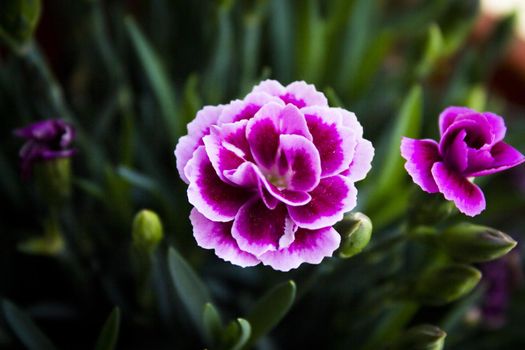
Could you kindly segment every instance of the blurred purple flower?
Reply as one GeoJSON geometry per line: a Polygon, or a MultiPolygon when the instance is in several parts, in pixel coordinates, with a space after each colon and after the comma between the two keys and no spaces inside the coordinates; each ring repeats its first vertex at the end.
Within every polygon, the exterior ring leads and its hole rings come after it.
{"type": "Polygon", "coordinates": [[[486,290],[481,307],[481,311],[482,319],[489,328],[499,328],[503,326],[505,322],[505,315],[513,290],[523,283],[523,272],[521,266],[520,254],[516,250],[501,258],[487,263],[480,264],[480,269],[483,275],[482,282],[485,286],[486,290]]]}
{"type": "Polygon", "coordinates": [[[480,188],[472,182],[472,178],[496,173],[510,168],[525,162],[525,157],[515,149],[502,141],[506,132],[506,128],[503,118],[490,112],[479,113],[464,107],[449,107],[440,114],[439,121],[441,139],[439,143],[430,139],[418,140],[404,137],[401,143],[401,154],[406,160],[405,167],[415,183],[419,185],[424,191],[431,193],[441,192],[447,200],[453,201],[458,209],[463,213],[470,216],[474,216],[482,212],[486,206],[484,195],[480,188]]]}
{"type": "Polygon", "coordinates": [[[194,205],[190,218],[198,245],[207,249],[214,249],[218,257],[241,266],[253,266],[261,262],[278,270],[286,271],[297,267],[302,263],[320,263],[323,258],[331,255],[340,244],[340,235],[331,227],[355,206],[357,193],[354,182],[362,180],[370,169],[374,151],[371,142],[362,138],[363,130],[353,113],[337,108],[330,108],[324,95],[305,82],[295,82],[285,87],[276,81],[268,80],[258,85],[242,100],[233,101],[227,105],[205,106],[188,126],[188,135],[181,137],[175,149],[178,170],[182,179],[189,184],[188,195],[190,203],[194,205]]]}
{"type": "Polygon", "coordinates": [[[26,140],[26,141],[19,153],[21,159],[22,177],[27,180],[30,177],[34,163],[36,162],[59,158],[71,157],[75,153],[74,149],[69,148],[75,137],[75,131],[72,125],[58,119],[51,119],[33,123],[23,128],[17,129],[14,132],[15,135],[26,140]]]}

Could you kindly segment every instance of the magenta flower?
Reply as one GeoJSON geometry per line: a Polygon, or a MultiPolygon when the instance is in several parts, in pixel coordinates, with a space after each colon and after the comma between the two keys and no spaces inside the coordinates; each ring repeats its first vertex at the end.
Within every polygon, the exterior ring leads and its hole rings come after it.
{"type": "Polygon", "coordinates": [[[175,150],[177,165],[181,178],[189,184],[188,197],[194,208],[190,215],[194,235],[199,246],[208,249],[214,249],[217,256],[240,266],[253,266],[261,262],[278,270],[286,271],[297,267],[304,262],[316,264],[333,253],[340,243],[340,235],[331,227],[355,206],[357,191],[353,182],[363,179],[369,170],[374,151],[371,143],[362,137],[363,130],[353,113],[337,108],[330,108],[324,95],[303,82],[295,82],[285,87],[276,81],[268,80],[258,85],[242,100],[233,101],[227,105],[204,107],[188,126],[188,135],[181,137],[175,150]]]}
{"type": "Polygon", "coordinates": [[[490,112],[479,113],[464,107],[449,107],[442,112],[439,118],[441,138],[440,143],[429,139],[417,140],[404,137],[401,144],[401,154],[406,160],[405,167],[415,183],[419,185],[424,191],[431,193],[441,192],[447,200],[453,201],[458,209],[463,213],[470,216],[475,216],[484,210],[486,205],[483,193],[479,187],[472,182],[472,178],[496,173],[515,166],[525,161],[525,157],[515,149],[502,141],[506,132],[506,128],[503,118],[490,112]]]}
{"type": "Polygon", "coordinates": [[[70,147],[75,137],[75,131],[72,125],[58,119],[51,119],[35,122],[23,128],[17,129],[14,132],[15,135],[26,140],[26,142],[19,153],[22,163],[22,177],[26,179],[31,175],[32,168],[35,162],[44,161],[59,158],[71,157],[76,151],[70,147]]]}

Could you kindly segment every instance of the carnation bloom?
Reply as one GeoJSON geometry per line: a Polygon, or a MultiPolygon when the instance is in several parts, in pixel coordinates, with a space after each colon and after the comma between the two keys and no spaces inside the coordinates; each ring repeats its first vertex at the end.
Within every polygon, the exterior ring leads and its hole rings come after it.
{"type": "Polygon", "coordinates": [[[22,163],[22,177],[27,179],[30,175],[34,162],[43,161],[59,158],[71,157],[75,153],[74,149],[69,148],[75,137],[75,131],[72,125],[58,119],[52,120],[45,120],[33,123],[23,128],[17,129],[14,132],[15,135],[26,140],[26,142],[19,153],[22,163]]]}
{"type": "Polygon", "coordinates": [[[278,270],[286,271],[297,267],[302,263],[320,263],[323,258],[330,256],[339,245],[341,236],[331,227],[355,206],[357,193],[354,182],[363,179],[369,170],[374,151],[371,143],[362,137],[363,130],[353,113],[339,108],[330,108],[324,95],[303,82],[295,82],[285,87],[276,81],[268,80],[258,85],[242,100],[236,100],[226,105],[204,107],[188,126],[188,135],[181,137],[175,149],[178,170],[182,179],[188,184],[188,199],[194,207],[190,215],[194,235],[199,246],[208,249],[214,249],[217,256],[240,266],[253,266],[261,262],[278,270]]]}
{"type": "Polygon", "coordinates": [[[449,107],[442,112],[439,118],[439,123],[441,138],[439,142],[428,139],[418,140],[404,137],[401,143],[401,154],[406,160],[405,167],[415,183],[419,185],[424,191],[431,193],[441,192],[447,200],[453,201],[458,209],[463,213],[470,216],[475,216],[484,210],[486,205],[483,193],[479,187],[472,182],[472,178],[496,173],[515,166],[525,161],[525,157],[515,149],[502,141],[506,132],[506,128],[503,118],[495,114],[488,112],[480,113],[464,107],[449,107]]]}

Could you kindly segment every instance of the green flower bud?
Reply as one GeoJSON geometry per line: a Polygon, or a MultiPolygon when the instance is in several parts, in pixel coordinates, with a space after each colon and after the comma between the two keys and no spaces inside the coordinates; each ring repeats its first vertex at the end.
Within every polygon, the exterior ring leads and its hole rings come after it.
{"type": "Polygon", "coordinates": [[[475,263],[493,260],[506,254],[516,246],[517,242],[504,233],[488,227],[467,223],[463,223],[451,227],[445,230],[440,236],[438,240],[448,255],[456,259],[464,262],[475,263]]]}
{"type": "Polygon", "coordinates": [[[343,258],[349,258],[361,252],[367,245],[370,241],[373,227],[371,220],[364,214],[357,212],[348,215],[338,226],[338,231],[342,233],[342,243],[339,252],[339,256],[343,258]]]}
{"type": "Polygon", "coordinates": [[[396,343],[393,349],[406,350],[443,350],[446,333],[438,327],[426,324],[422,325],[416,326],[406,331],[396,343]]]}
{"type": "Polygon", "coordinates": [[[71,196],[71,169],[70,158],[55,158],[43,162],[39,162],[35,164],[34,168],[37,190],[44,201],[49,205],[53,207],[59,207],[71,196]]]}
{"type": "Polygon", "coordinates": [[[441,267],[429,271],[417,280],[414,290],[414,297],[423,304],[439,306],[456,300],[470,292],[478,283],[482,276],[480,271],[471,266],[462,264],[452,264],[450,265],[441,267]]]}
{"type": "Polygon", "coordinates": [[[40,18],[41,10],[41,0],[2,0],[0,3],[0,37],[13,44],[22,44],[31,38],[40,18]]]}
{"type": "Polygon", "coordinates": [[[156,248],[163,237],[163,229],[162,224],[157,214],[149,210],[141,210],[134,218],[132,226],[132,237],[133,245],[136,250],[148,253],[152,253],[156,248]]]}

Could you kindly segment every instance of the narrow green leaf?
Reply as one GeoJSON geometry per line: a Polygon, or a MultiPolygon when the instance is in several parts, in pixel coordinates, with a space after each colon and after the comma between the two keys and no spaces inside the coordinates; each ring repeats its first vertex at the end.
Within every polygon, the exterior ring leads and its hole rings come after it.
{"type": "Polygon", "coordinates": [[[322,18],[320,12],[320,5],[318,0],[307,0],[302,1],[298,4],[297,15],[298,28],[296,42],[296,60],[297,74],[305,80],[313,83],[317,83],[322,75],[324,67],[324,57],[326,41],[324,39],[326,27],[325,23],[322,18]]]}
{"type": "Polygon", "coordinates": [[[359,70],[363,67],[362,63],[365,51],[370,38],[371,33],[374,29],[372,25],[373,17],[377,1],[363,0],[356,0],[351,10],[352,12],[346,27],[342,43],[340,68],[337,77],[337,87],[346,94],[355,92],[354,80],[359,70]]]}
{"type": "Polygon", "coordinates": [[[344,105],[342,101],[335,91],[332,87],[329,87],[325,88],[325,93],[329,102],[330,106],[335,107],[339,107],[344,108],[344,105]]]}
{"type": "Polygon", "coordinates": [[[201,99],[198,93],[198,86],[199,80],[197,74],[191,74],[187,79],[184,88],[182,105],[181,106],[181,114],[183,118],[185,123],[189,123],[195,118],[196,114],[201,107],[202,103],[201,99]]]}
{"type": "Polygon", "coordinates": [[[266,9],[267,2],[258,2],[253,11],[245,15],[243,19],[243,37],[242,44],[241,87],[242,91],[247,92],[250,90],[256,76],[256,69],[257,71],[261,42],[261,26],[262,18],[266,9]]]}
{"type": "Polygon", "coordinates": [[[384,205],[385,198],[389,198],[390,190],[398,186],[406,173],[403,167],[403,160],[400,154],[400,143],[403,136],[415,138],[419,135],[422,121],[422,112],[423,106],[422,89],[419,85],[415,85],[410,91],[403,103],[392,127],[387,130],[389,134],[387,140],[376,153],[382,157],[375,162],[375,168],[380,170],[379,174],[376,169],[375,177],[375,181],[370,182],[373,184],[369,199],[367,206],[369,210],[363,210],[369,213],[379,205],[384,205]]]}
{"type": "Polygon", "coordinates": [[[231,350],[239,350],[243,348],[248,342],[252,333],[252,329],[250,323],[246,320],[241,318],[237,318],[236,322],[238,326],[238,330],[239,334],[236,342],[231,348],[231,350]]]}
{"type": "Polygon", "coordinates": [[[99,199],[104,200],[105,196],[104,192],[100,185],[90,180],[86,179],[78,178],[73,179],[73,184],[87,194],[95,198],[99,199]]]}
{"type": "Polygon", "coordinates": [[[216,344],[220,341],[221,335],[223,328],[222,321],[219,313],[212,303],[206,303],[204,307],[203,314],[203,322],[205,335],[208,341],[212,344],[216,344]]]}
{"type": "Polygon", "coordinates": [[[290,280],[276,286],[260,299],[246,318],[252,326],[252,334],[250,342],[252,344],[267,333],[284,317],[291,307],[296,295],[296,286],[294,282],[290,280]]]}
{"type": "Polygon", "coordinates": [[[10,301],[4,300],[2,304],[4,312],[7,322],[22,343],[30,350],[56,350],[55,346],[50,341],[25,313],[12,303],[10,301]]]}
{"type": "Polygon", "coordinates": [[[131,184],[139,188],[150,191],[158,191],[159,187],[155,180],[147,176],[127,167],[123,166],[119,166],[116,171],[119,176],[126,181],[131,184]]]}
{"type": "Polygon", "coordinates": [[[173,284],[179,296],[196,327],[203,333],[202,320],[202,313],[206,304],[211,302],[211,298],[204,284],[192,268],[176,250],[172,247],[170,247],[168,255],[168,264],[173,284]]]}
{"type": "Polygon", "coordinates": [[[217,103],[222,100],[225,94],[231,87],[231,80],[232,62],[234,62],[233,54],[235,37],[234,36],[234,30],[231,16],[233,0],[221,0],[216,9],[217,24],[215,41],[216,45],[207,68],[204,81],[206,97],[210,103],[217,103]]]}
{"type": "Polygon", "coordinates": [[[115,307],[109,316],[104,325],[97,341],[95,348],[95,350],[113,350],[116,345],[118,337],[120,325],[120,311],[118,307],[115,307]]]}
{"type": "Polygon", "coordinates": [[[175,142],[180,134],[183,132],[183,121],[177,115],[177,110],[175,100],[175,92],[171,85],[164,67],[161,62],[156,52],[131,17],[127,17],[125,21],[127,30],[134,48],[139,58],[160,107],[161,113],[163,117],[172,141],[175,142]]]}
{"type": "Polygon", "coordinates": [[[421,60],[416,68],[416,74],[418,78],[422,79],[426,77],[430,73],[431,73],[434,66],[443,53],[443,36],[439,27],[437,24],[432,24],[428,29],[426,42],[424,51],[423,56],[421,60]]]}
{"type": "Polygon", "coordinates": [[[270,16],[271,20],[267,22],[270,27],[270,44],[272,48],[272,66],[274,67],[276,77],[280,80],[284,82],[290,81],[292,77],[293,53],[292,47],[294,42],[293,37],[293,16],[294,12],[291,5],[290,0],[271,0],[270,5],[270,16]]]}

